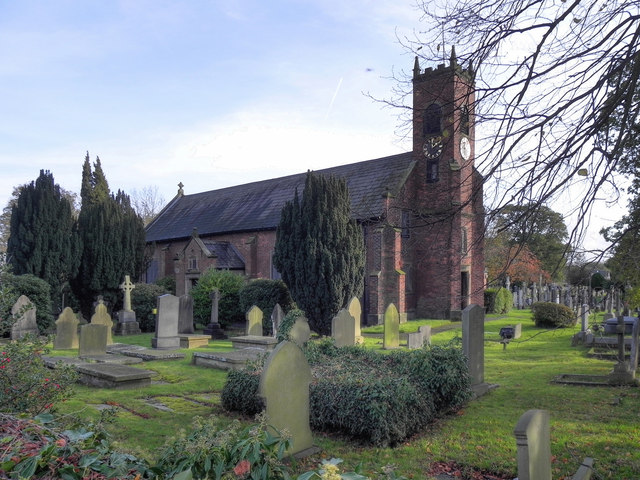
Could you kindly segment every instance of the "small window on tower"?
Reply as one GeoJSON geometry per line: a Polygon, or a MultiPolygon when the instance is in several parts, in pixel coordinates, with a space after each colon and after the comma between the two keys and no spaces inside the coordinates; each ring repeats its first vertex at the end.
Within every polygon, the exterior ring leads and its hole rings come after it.
{"type": "Polygon", "coordinates": [[[401,237],[404,238],[410,238],[410,227],[411,229],[410,220],[410,212],[406,211],[402,211],[402,216],[401,223],[402,221],[401,232],[401,237]]]}
{"type": "Polygon", "coordinates": [[[426,162],[427,166],[426,179],[427,183],[433,183],[438,182],[439,178],[439,163],[437,159],[426,162]]]}
{"type": "Polygon", "coordinates": [[[442,127],[441,123],[442,117],[442,107],[434,103],[429,105],[426,109],[424,114],[423,125],[423,134],[424,136],[428,135],[439,134],[442,132],[442,127]]]}
{"type": "Polygon", "coordinates": [[[461,253],[464,257],[468,252],[468,244],[467,229],[464,227],[462,227],[461,232],[461,253]]]}
{"type": "Polygon", "coordinates": [[[469,109],[467,105],[462,105],[461,109],[460,130],[462,134],[469,135],[469,109]]]}

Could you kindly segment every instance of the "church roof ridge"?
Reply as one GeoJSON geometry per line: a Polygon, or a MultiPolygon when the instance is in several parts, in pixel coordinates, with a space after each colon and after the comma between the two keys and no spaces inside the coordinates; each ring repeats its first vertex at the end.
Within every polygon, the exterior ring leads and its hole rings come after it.
{"type": "MultiPolygon", "coordinates": [[[[296,189],[302,194],[306,172],[181,196],[177,198],[150,223],[146,230],[147,242],[169,241],[189,237],[196,227],[200,236],[228,233],[275,229],[279,222],[281,209],[287,201],[291,200],[296,189]]],[[[405,182],[415,163],[412,151],[390,156],[315,170],[318,174],[333,175],[345,178],[349,187],[353,217],[362,220],[381,217],[384,213],[382,197],[385,192],[396,194],[405,182]]]]}

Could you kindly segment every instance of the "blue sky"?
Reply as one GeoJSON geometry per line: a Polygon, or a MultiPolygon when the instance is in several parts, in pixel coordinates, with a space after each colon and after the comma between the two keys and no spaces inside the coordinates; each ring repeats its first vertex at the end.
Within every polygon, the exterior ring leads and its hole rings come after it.
{"type": "Polygon", "coordinates": [[[395,70],[411,71],[413,59],[398,43],[397,35],[411,34],[420,16],[411,1],[385,0],[198,0],[180,1],[0,0],[0,88],[3,106],[0,121],[0,203],[5,206],[13,187],[36,179],[40,169],[49,169],[62,187],[79,192],[82,163],[88,150],[93,161],[99,155],[112,191],[157,186],[167,202],[173,197],[181,180],[190,193],[398,153],[410,148],[396,133],[399,112],[371,101],[363,92],[388,98],[395,84],[389,78],[395,70]]]}

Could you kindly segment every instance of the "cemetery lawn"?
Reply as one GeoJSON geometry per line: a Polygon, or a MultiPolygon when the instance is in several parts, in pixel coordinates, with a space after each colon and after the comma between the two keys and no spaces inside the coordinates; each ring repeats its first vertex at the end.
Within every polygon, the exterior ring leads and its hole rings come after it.
{"type": "MultiPolygon", "coordinates": [[[[529,310],[512,312],[504,317],[489,315],[485,326],[485,382],[500,385],[455,414],[441,418],[423,433],[394,448],[379,448],[356,444],[336,435],[314,432],[314,438],[322,453],[293,465],[297,472],[303,472],[316,467],[320,459],[336,457],[344,459],[344,470],[350,470],[362,461],[368,475],[375,479],[387,464],[395,464],[397,474],[416,479],[431,479],[436,466],[457,467],[464,478],[492,478],[471,475],[479,471],[499,473],[514,479],[517,474],[514,428],[520,416],[529,409],[544,409],[550,411],[553,479],[571,478],[585,456],[593,457],[597,478],[640,479],[640,389],[631,387],[590,387],[555,384],[551,381],[561,373],[606,375],[613,367],[612,361],[589,357],[585,347],[571,347],[571,337],[580,327],[548,331],[534,327],[529,310]],[[504,350],[499,337],[500,327],[522,322],[522,338],[512,341],[504,350]]],[[[193,350],[184,350],[186,359],[146,362],[139,367],[155,371],[154,384],[142,390],[109,390],[77,386],[73,397],[58,407],[58,414],[71,414],[90,420],[99,418],[98,406],[113,406],[119,413],[108,427],[118,448],[154,461],[162,445],[181,429],[189,430],[193,416],[213,415],[222,427],[237,418],[247,424],[253,421],[224,411],[220,405],[220,394],[226,378],[226,372],[190,365],[193,350]]],[[[460,323],[421,321],[401,325],[401,331],[415,331],[420,324],[431,324],[433,329],[432,344],[445,344],[461,336],[460,323]]],[[[150,333],[136,336],[114,337],[114,341],[150,346],[150,333]]],[[[231,351],[230,341],[215,341],[197,351],[231,351]]],[[[381,349],[380,342],[374,337],[367,337],[365,348],[381,349]]],[[[375,328],[362,330],[365,335],[376,333],[375,328]]],[[[71,355],[71,351],[59,351],[52,354],[71,355]]]]}

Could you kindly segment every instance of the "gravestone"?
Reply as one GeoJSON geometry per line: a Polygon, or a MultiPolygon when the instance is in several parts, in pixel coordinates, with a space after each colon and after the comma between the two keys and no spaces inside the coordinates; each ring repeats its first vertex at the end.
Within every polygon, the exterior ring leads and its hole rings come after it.
{"type": "Polygon", "coordinates": [[[262,310],[258,307],[254,305],[249,310],[246,314],[246,336],[263,336],[263,314],[262,310]]]}
{"type": "Polygon", "coordinates": [[[471,386],[474,392],[477,396],[485,394],[489,387],[484,381],[484,308],[477,305],[469,305],[463,310],[462,317],[462,334],[463,352],[468,361],[469,374],[471,378],[471,386]]]}
{"type": "Polygon", "coordinates": [[[419,326],[418,330],[421,334],[423,339],[423,345],[430,345],[431,343],[431,333],[432,327],[429,325],[419,326]]]}
{"type": "Polygon", "coordinates": [[[106,355],[107,341],[110,328],[106,326],[108,325],[91,323],[90,324],[84,325],[80,328],[79,347],[78,355],[80,358],[93,356],[106,355]]]}
{"type": "Polygon", "coordinates": [[[206,335],[210,335],[212,339],[226,339],[227,337],[223,331],[219,322],[219,307],[220,293],[218,289],[214,288],[210,294],[210,298],[212,302],[212,306],[211,313],[210,322],[205,328],[203,332],[206,335]]]}
{"type": "Polygon", "coordinates": [[[419,331],[417,332],[412,332],[407,334],[407,345],[409,349],[418,349],[424,347],[424,341],[423,334],[419,331]]]}
{"type": "Polygon", "coordinates": [[[400,322],[398,310],[392,302],[387,308],[384,315],[383,349],[393,349],[399,347],[399,324],[400,322]]]}
{"type": "Polygon", "coordinates": [[[529,410],[521,416],[515,428],[514,433],[516,440],[517,452],[518,480],[551,480],[551,459],[549,415],[547,411],[541,410],[529,410]]]}
{"type": "Polygon", "coordinates": [[[589,305],[585,304],[583,304],[581,310],[581,331],[586,333],[589,329],[588,325],[589,311],[589,305]]]}
{"type": "Polygon", "coordinates": [[[356,338],[356,343],[360,344],[364,342],[364,338],[362,336],[361,331],[362,309],[360,301],[357,297],[353,297],[349,302],[347,306],[347,309],[351,315],[355,318],[356,322],[356,330],[355,334],[356,338]]]}
{"type": "Polygon", "coordinates": [[[180,347],[180,338],[178,332],[179,298],[170,294],[165,294],[157,298],[157,310],[155,326],[155,336],[152,340],[152,347],[158,349],[176,349],[180,347]]]}
{"type": "Polygon", "coordinates": [[[66,307],[56,321],[56,335],[54,341],[54,350],[69,349],[75,349],[79,347],[78,329],[79,321],[76,315],[70,307],[66,307]]]}
{"type": "Polygon", "coordinates": [[[514,334],[513,338],[516,339],[517,339],[521,338],[522,334],[522,323],[518,323],[514,325],[514,334]]]}
{"type": "Polygon", "coordinates": [[[114,332],[117,335],[123,335],[138,334],[142,333],[140,329],[139,324],[136,320],[136,315],[132,308],[131,299],[131,291],[136,287],[130,280],[129,275],[125,275],[124,282],[120,285],[120,289],[122,289],[124,294],[123,303],[123,309],[117,312],[117,323],[114,332]]]}
{"type": "Polygon", "coordinates": [[[284,317],[284,313],[280,305],[277,302],[273,309],[271,316],[271,320],[273,336],[274,338],[277,337],[277,333],[284,317]]]}
{"type": "Polygon", "coordinates": [[[290,330],[291,341],[283,341],[273,350],[267,359],[261,375],[259,387],[259,395],[265,400],[267,419],[268,423],[279,431],[287,430],[291,436],[291,445],[286,454],[299,457],[315,453],[309,419],[309,386],[312,378],[309,364],[301,348],[311,335],[307,320],[300,316],[290,330]]]}
{"type": "Polygon", "coordinates": [[[101,297],[95,307],[95,311],[91,319],[91,324],[98,325],[104,325],[108,328],[107,337],[107,345],[113,344],[112,336],[112,332],[113,322],[101,297]]]}
{"type": "Polygon", "coordinates": [[[14,304],[11,310],[11,314],[16,320],[12,326],[10,336],[11,340],[17,340],[29,335],[38,336],[38,328],[36,320],[36,306],[31,302],[27,296],[21,295],[14,304]]]}
{"type": "Polygon", "coordinates": [[[186,294],[179,297],[178,327],[178,334],[193,334],[195,333],[193,321],[193,297],[187,294],[186,294]]]}
{"type": "Polygon", "coordinates": [[[356,319],[351,315],[349,311],[345,309],[341,309],[338,313],[332,320],[332,325],[331,329],[333,338],[337,347],[352,346],[356,344],[356,319]]]}
{"type": "Polygon", "coordinates": [[[629,366],[630,371],[634,372],[638,369],[639,355],[640,354],[639,349],[640,323],[640,319],[636,319],[632,328],[631,341],[631,346],[629,366]]]}

